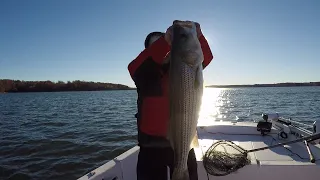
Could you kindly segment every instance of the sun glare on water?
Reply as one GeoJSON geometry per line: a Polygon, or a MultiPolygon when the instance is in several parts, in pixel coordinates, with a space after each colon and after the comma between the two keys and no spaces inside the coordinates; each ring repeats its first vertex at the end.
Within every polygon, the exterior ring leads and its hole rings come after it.
{"type": "Polygon", "coordinates": [[[204,88],[201,107],[198,122],[198,126],[213,125],[217,119],[215,118],[220,116],[220,107],[224,104],[220,104],[223,103],[218,99],[220,99],[224,92],[224,90],[220,88],[204,88]]]}

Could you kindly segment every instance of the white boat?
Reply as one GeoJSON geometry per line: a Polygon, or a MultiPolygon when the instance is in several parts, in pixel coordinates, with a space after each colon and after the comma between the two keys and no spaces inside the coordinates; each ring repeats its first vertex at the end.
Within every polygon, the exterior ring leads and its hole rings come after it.
{"type": "MultiPolygon", "coordinates": [[[[195,149],[198,166],[198,174],[199,180],[235,180],[282,180],[286,179],[295,180],[320,180],[320,148],[319,139],[309,143],[310,150],[314,157],[315,163],[310,162],[310,157],[306,146],[303,142],[293,143],[292,144],[264,150],[250,153],[251,164],[241,168],[237,171],[224,176],[214,176],[209,174],[204,167],[202,160],[203,155],[212,144],[219,140],[229,140],[247,150],[268,146],[272,144],[281,143],[312,135],[316,133],[320,133],[320,122],[314,122],[313,126],[304,124],[281,117],[277,114],[269,114],[266,119],[260,121],[268,120],[273,125],[269,128],[270,132],[263,136],[262,133],[267,126],[262,126],[262,130],[258,131],[262,124],[258,122],[216,122],[210,125],[197,127],[199,142],[199,147],[195,149]]],[[[136,180],[136,166],[139,147],[137,146],[132,148],[110,161],[79,178],[78,180],[136,180]]]]}

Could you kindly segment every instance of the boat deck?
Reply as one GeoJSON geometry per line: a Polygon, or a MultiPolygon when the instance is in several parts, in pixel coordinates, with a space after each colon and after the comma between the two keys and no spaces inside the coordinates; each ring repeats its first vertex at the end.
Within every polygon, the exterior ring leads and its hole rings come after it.
{"type": "MultiPolygon", "coordinates": [[[[208,175],[203,166],[202,157],[207,150],[215,141],[222,140],[227,140],[232,141],[247,150],[268,146],[296,139],[296,137],[290,133],[287,139],[281,139],[278,135],[279,131],[273,127],[269,134],[263,137],[258,130],[257,132],[257,123],[252,122],[240,122],[236,123],[228,122],[218,122],[209,126],[200,126],[197,128],[199,141],[199,147],[195,149],[198,165],[199,180],[233,180],[235,179],[240,180],[257,179],[262,180],[279,179],[288,179],[292,180],[305,179],[320,179],[320,160],[313,163],[310,162],[309,156],[305,145],[301,142],[275,148],[249,153],[251,164],[244,167],[235,172],[225,176],[216,176],[208,175]]],[[[135,180],[137,176],[135,172],[138,152],[140,147],[136,146],[107,163],[78,179],[81,180],[117,180],[135,180]]],[[[317,146],[310,144],[310,148],[315,158],[316,159],[320,159],[320,148],[319,143],[317,146]]]]}
{"type": "Polygon", "coordinates": [[[256,123],[235,123],[237,124],[223,122],[225,123],[216,123],[215,125],[211,126],[198,127],[199,144],[200,148],[196,148],[196,152],[198,163],[199,179],[212,179],[217,180],[221,179],[226,180],[230,179],[235,179],[239,180],[244,179],[284,179],[282,178],[289,179],[318,179],[320,176],[320,149],[319,145],[316,146],[309,144],[311,150],[316,160],[319,159],[316,163],[311,163],[309,157],[306,147],[303,143],[296,143],[288,145],[260,151],[249,153],[251,164],[240,169],[236,172],[225,176],[208,176],[202,164],[202,157],[209,147],[215,142],[219,140],[229,140],[247,150],[268,146],[296,139],[294,135],[289,135],[287,139],[282,139],[277,136],[279,131],[273,128],[268,135],[262,136],[259,131],[257,131],[256,123]]]}

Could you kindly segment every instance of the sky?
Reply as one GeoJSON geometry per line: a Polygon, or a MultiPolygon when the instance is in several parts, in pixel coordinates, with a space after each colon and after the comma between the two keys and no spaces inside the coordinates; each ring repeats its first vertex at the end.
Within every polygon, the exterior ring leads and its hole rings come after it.
{"type": "Polygon", "coordinates": [[[155,31],[165,31],[172,24],[173,20],[189,20],[199,22],[203,33],[208,41],[214,57],[212,61],[204,71],[205,84],[210,85],[270,83],[287,82],[301,82],[320,81],[320,10],[320,1],[286,0],[217,0],[151,1],[97,0],[93,1],[75,0],[27,0],[0,0],[0,79],[68,81],[79,80],[118,83],[135,87],[127,68],[129,63],[139,55],[144,49],[144,40],[149,33],[155,31]]]}

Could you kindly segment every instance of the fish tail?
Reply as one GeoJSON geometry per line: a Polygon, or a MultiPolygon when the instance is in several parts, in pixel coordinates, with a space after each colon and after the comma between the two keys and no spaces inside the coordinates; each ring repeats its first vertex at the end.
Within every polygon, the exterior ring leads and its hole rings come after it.
{"type": "Polygon", "coordinates": [[[183,169],[179,169],[175,168],[173,172],[171,180],[190,180],[189,175],[188,168],[183,169]]]}

